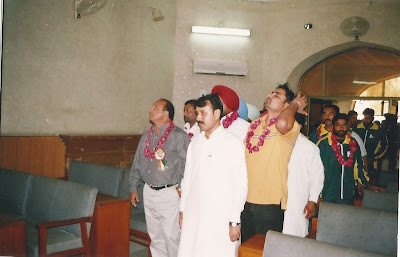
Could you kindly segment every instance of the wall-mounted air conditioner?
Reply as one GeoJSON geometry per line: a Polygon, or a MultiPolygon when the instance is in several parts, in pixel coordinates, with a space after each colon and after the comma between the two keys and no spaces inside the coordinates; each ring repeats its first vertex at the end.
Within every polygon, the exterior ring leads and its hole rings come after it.
{"type": "Polygon", "coordinates": [[[195,59],[193,67],[194,73],[201,74],[225,75],[238,76],[243,76],[247,75],[247,63],[243,62],[226,61],[212,60],[199,59],[195,59]]]}

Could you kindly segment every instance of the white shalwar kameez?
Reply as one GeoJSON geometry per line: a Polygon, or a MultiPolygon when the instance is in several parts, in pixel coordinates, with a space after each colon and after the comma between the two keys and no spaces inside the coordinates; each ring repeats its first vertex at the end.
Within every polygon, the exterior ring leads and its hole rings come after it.
{"type": "Polygon", "coordinates": [[[199,134],[200,134],[201,131],[199,125],[198,127],[198,123],[196,121],[195,124],[191,127],[190,128],[190,124],[188,121],[184,126],[184,131],[188,134],[190,135],[190,133],[192,134],[191,139],[199,134]]]}
{"type": "Polygon", "coordinates": [[[288,179],[287,183],[288,187],[288,195],[287,208],[285,212],[283,229],[282,233],[288,234],[296,236],[305,237],[308,233],[309,220],[305,218],[304,209],[309,200],[317,203],[319,195],[322,191],[324,179],[324,168],[320,156],[319,148],[301,133],[300,133],[297,139],[289,162],[288,171],[288,179]]]}
{"type": "MultiPolygon", "coordinates": [[[[245,140],[248,130],[250,123],[243,119],[239,117],[234,121],[233,121],[231,125],[227,128],[225,129],[235,136],[242,142],[245,140]]],[[[221,121],[221,125],[222,127],[222,122],[227,118],[225,117],[232,115],[232,112],[222,118],[221,121]]]]}
{"type": "Polygon", "coordinates": [[[182,189],[181,205],[180,209],[183,214],[183,219],[181,236],[178,257],[235,257],[239,241],[231,242],[229,234],[229,222],[235,222],[240,223],[240,215],[244,207],[247,194],[247,172],[245,158],[245,151],[243,143],[220,126],[211,135],[208,140],[203,132],[193,139],[188,148],[184,178],[181,185],[182,189]]]}

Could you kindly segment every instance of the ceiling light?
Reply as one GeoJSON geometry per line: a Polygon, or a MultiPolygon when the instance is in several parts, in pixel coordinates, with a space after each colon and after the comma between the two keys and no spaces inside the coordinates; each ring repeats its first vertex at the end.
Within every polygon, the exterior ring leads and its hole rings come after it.
{"type": "Polygon", "coordinates": [[[362,84],[371,85],[375,85],[376,83],[377,82],[365,81],[358,81],[354,80],[353,83],[356,84],[362,84]]]}
{"type": "Polygon", "coordinates": [[[214,34],[220,35],[224,35],[243,36],[250,36],[250,30],[248,29],[242,29],[228,28],[212,27],[196,26],[192,26],[192,33],[214,34]]]}

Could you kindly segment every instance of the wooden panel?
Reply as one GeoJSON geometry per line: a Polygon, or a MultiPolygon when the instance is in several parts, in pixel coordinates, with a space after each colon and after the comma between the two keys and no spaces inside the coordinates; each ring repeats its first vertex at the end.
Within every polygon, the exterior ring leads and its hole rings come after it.
{"type": "Polygon", "coordinates": [[[59,137],[55,138],[54,139],[55,147],[53,157],[53,167],[54,165],[53,172],[53,177],[59,178],[61,177],[65,177],[65,151],[66,151],[64,143],[63,143],[59,137]]]}
{"type": "Polygon", "coordinates": [[[18,220],[13,217],[7,216],[3,214],[0,214],[0,256],[26,256],[26,247],[25,243],[26,233],[26,226],[25,222],[18,220]]]}
{"type": "Polygon", "coordinates": [[[129,200],[115,197],[103,194],[98,194],[97,197],[93,217],[94,219],[92,225],[89,238],[90,252],[89,256],[104,257],[112,256],[115,257],[129,257],[129,239],[130,205],[129,200]]]}
{"type": "Polygon", "coordinates": [[[238,257],[262,257],[264,248],[265,240],[266,236],[263,234],[257,234],[239,246],[238,251],[238,257]]]}
{"type": "Polygon", "coordinates": [[[65,144],[66,148],[66,173],[68,177],[70,164],[73,160],[77,160],[100,164],[120,167],[124,168],[130,168],[132,158],[134,155],[141,135],[127,135],[97,136],[95,135],[91,136],[59,135],[65,144]]]}
{"type": "Polygon", "coordinates": [[[37,175],[39,175],[44,172],[43,171],[43,159],[42,161],[43,155],[43,142],[41,138],[31,138],[31,146],[29,168],[30,173],[37,175]]]}
{"type": "MultiPolygon", "coordinates": [[[[344,52],[326,59],[326,96],[358,96],[372,85],[360,84],[354,84],[353,80],[380,82],[400,76],[400,56],[393,53],[371,48],[357,48],[344,52]]],[[[322,62],[311,68],[305,73],[299,86],[299,90],[309,96],[323,96],[321,88],[323,84],[323,67],[322,62]]],[[[395,94],[390,96],[396,97],[395,94]]]]}
{"type": "Polygon", "coordinates": [[[17,142],[17,147],[16,158],[18,158],[18,160],[16,164],[15,170],[24,171],[29,171],[30,157],[30,149],[31,151],[30,144],[31,144],[30,137],[15,137],[17,142]]]}
{"type": "Polygon", "coordinates": [[[55,136],[51,137],[36,137],[22,136],[20,137],[1,137],[1,142],[0,146],[1,158],[0,167],[5,168],[28,172],[33,174],[59,178],[60,177],[65,177],[65,146],[59,137],[55,136]]]}
{"type": "Polygon", "coordinates": [[[100,136],[92,135],[94,136],[71,136],[49,137],[1,137],[1,158],[0,167],[29,172],[33,174],[42,175],[59,178],[68,176],[69,172],[69,167],[72,160],[80,160],[95,163],[126,168],[130,168],[132,158],[134,155],[141,135],[100,136]]]}
{"type": "Polygon", "coordinates": [[[5,138],[2,138],[2,146],[1,144],[2,149],[1,154],[2,152],[2,168],[13,169],[17,168],[16,167],[17,159],[16,152],[17,154],[17,149],[16,138],[14,137],[9,137],[5,138]]]}
{"type": "Polygon", "coordinates": [[[309,70],[304,76],[301,81],[299,85],[299,91],[308,96],[322,96],[323,94],[322,90],[323,82],[323,64],[321,63],[309,70]]]}

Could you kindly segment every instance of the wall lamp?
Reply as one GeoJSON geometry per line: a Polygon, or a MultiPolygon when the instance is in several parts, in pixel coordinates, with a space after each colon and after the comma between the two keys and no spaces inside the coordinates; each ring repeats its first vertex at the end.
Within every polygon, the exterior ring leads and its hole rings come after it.
{"type": "Polygon", "coordinates": [[[228,28],[214,27],[196,26],[192,26],[192,28],[191,32],[194,33],[212,34],[221,35],[243,36],[250,36],[250,30],[248,29],[240,29],[228,28]]]}

